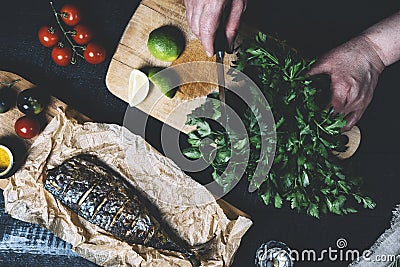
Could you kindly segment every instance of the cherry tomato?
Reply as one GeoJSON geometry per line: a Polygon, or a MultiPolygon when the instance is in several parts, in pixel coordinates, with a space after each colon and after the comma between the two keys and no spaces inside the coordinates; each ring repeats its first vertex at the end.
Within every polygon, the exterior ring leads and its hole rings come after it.
{"type": "Polygon", "coordinates": [[[83,25],[76,25],[74,28],[75,33],[76,34],[72,35],[72,39],[74,40],[76,44],[80,45],[84,45],[89,43],[91,40],[93,36],[91,30],[87,27],[83,25]]]}
{"type": "Polygon", "coordinates": [[[52,50],[52,51],[51,55],[53,60],[57,65],[62,66],[66,66],[70,64],[72,57],[72,52],[71,48],[66,46],[62,47],[55,46],[52,50]]]}
{"type": "Polygon", "coordinates": [[[80,10],[75,6],[70,4],[66,4],[61,8],[60,13],[61,11],[61,18],[63,22],[67,25],[72,27],[73,26],[77,25],[80,22],[81,18],[80,10]]]}
{"type": "Polygon", "coordinates": [[[60,35],[58,31],[54,28],[50,26],[44,26],[40,28],[38,32],[38,37],[41,44],[46,47],[52,47],[56,45],[60,39],[60,35]]]}
{"type": "Polygon", "coordinates": [[[84,57],[87,62],[91,64],[98,64],[104,61],[106,57],[106,53],[105,49],[101,46],[95,43],[89,43],[86,47],[86,48],[84,52],[84,57]]]}
{"type": "Polygon", "coordinates": [[[34,117],[30,117],[24,116],[17,120],[14,126],[15,131],[17,135],[25,139],[29,139],[34,137],[39,134],[40,130],[40,124],[38,120],[34,117]]]}

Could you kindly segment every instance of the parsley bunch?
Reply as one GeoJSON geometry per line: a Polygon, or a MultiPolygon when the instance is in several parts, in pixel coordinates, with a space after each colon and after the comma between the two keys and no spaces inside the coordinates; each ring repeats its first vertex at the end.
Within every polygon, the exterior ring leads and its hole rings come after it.
{"type": "MultiPolygon", "coordinates": [[[[329,92],[329,79],[323,76],[310,77],[307,73],[314,61],[307,60],[281,40],[259,33],[254,40],[244,43],[238,54],[235,68],[249,76],[258,85],[268,102],[269,106],[261,102],[254,92],[253,103],[230,105],[240,116],[246,128],[246,136],[237,133],[234,128],[223,129],[211,121],[222,118],[218,101],[211,101],[217,96],[211,95],[203,105],[188,115],[187,124],[197,126],[197,129],[187,135],[190,146],[182,152],[190,159],[204,158],[213,168],[213,179],[227,192],[241,177],[238,173],[247,178],[251,184],[257,188],[260,197],[266,205],[272,204],[279,209],[286,201],[293,208],[318,218],[321,213],[347,214],[357,212],[353,205],[355,201],[372,210],[376,206],[372,199],[360,192],[361,179],[357,177],[350,177],[340,160],[331,153],[332,150],[345,151],[345,141],[339,132],[347,124],[342,115],[333,113],[333,109],[326,109],[327,92],[329,92]],[[265,109],[270,109],[276,121],[274,126],[262,123],[260,106],[265,109]],[[235,155],[243,155],[245,160],[228,164],[235,155]],[[275,156],[273,160],[267,156],[275,147],[275,156]],[[256,175],[256,165],[266,166],[256,175]],[[266,148],[261,146],[262,140],[268,140],[266,148]],[[207,119],[201,116],[206,112],[212,115],[207,119]],[[253,178],[261,174],[262,181],[253,178]],[[277,138],[269,138],[275,134],[277,138]],[[271,169],[267,168],[272,164],[271,169]]],[[[253,88],[243,88],[243,90],[256,90],[253,88]]]]}

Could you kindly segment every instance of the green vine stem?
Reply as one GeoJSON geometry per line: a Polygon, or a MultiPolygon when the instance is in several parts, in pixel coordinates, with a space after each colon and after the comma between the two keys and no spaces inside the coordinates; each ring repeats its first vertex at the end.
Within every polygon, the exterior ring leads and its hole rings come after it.
{"type": "Polygon", "coordinates": [[[76,32],[74,31],[69,31],[65,30],[63,26],[60,21],[59,16],[60,15],[56,10],[54,6],[52,1],[50,1],[50,4],[56,19],[58,25],[64,36],[64,37],[70,45],[73,52],[71,60],[71,64],[75,64],[76,62],[76,55],[84,59],[84,56],[77,51],[77,49],[85,50],[86,46],[82,46],[76,45],[73,43],[68,35],[70,34],[74,34],[76,32]]]}

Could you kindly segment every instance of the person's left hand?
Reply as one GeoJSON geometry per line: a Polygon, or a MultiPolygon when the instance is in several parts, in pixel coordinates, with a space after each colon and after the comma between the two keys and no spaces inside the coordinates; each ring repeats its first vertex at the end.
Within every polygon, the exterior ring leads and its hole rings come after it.
{"type": "Polygon", "coordinates": [[[207,53],[207,55],[211,57],[214,53],[214,41],[216,32],[221,22],[224,12],[226,12],[227,16],[225,29],[228,45],[228,50],[232,50],[233,43],[238,31],[241,17],[245,10],[247,5],[247,0],[185,0],[186,12],[187,21],[192,31],[201,41],[207,53]]]}
{"type": "Polygon", "coordinates": [[[308,74],[313,75],[323,73],[330,75],[332,96],[331,101],[331,105],[336,113],[344,113],[347,124],[342,131],[348,131],[358,122],[372,99],[375,88],[380,74],[384,70],[385,66],[378,54],[376,49],[380,49],[366,37],[362,35],[351,40],[332,50],[318,60],[308,74]]]}

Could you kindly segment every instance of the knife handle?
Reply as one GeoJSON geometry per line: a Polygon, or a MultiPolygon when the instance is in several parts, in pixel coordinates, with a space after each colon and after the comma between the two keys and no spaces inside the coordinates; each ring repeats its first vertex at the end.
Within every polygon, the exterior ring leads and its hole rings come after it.
{"type": "Polygon", "coordinates": [[[215,37],[214,47],[214,51],[217,53],[219,51],[226,51],[227,47],[227,39],[225,33],[225,28],[222,26],[220,26],[217,31],[215,37]]]}
{"type": "Polygon", "coordinates": [[[214,52],[216,53],[219,51],[225,52],[227,49],[227,38],[225,32],[226,25],[227,13],[225,12],[223,12],[220,24],[215,34],[214,47],[214,52]]]}

